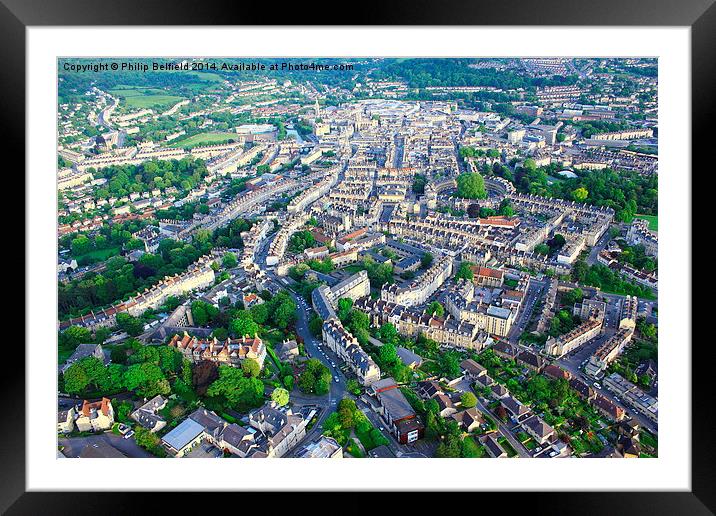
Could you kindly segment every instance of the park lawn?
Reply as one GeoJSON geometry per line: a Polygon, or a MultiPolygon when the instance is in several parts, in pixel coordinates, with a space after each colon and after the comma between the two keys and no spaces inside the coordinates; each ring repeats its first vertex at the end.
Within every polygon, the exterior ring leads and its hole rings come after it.
{"type": "Polygon", "coordinates": [[[179,148],[188,148],[205,145],[219,144],[228,142],[230,140],[235,140],[239,137],[236,133],[226,132],[209,132],[205,133],[200,133],[173,143],[168,147],[179,148]]]}
{"type": "Polygon", "coordinates": [[[104,249],[96,249],[82,255],[74,257],[79,262],[81,259],[86,258],[96,259],[100,261],[103,261],[120,253],[120,249],[119,245],[114,247],[104,249]]]}

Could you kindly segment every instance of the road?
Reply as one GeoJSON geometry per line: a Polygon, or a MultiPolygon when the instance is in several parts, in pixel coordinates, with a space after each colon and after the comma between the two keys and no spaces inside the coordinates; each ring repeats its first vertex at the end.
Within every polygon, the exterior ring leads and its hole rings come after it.
{"type": "Polygon", "coordinates": [[[117,449],[125,455],[131,458],[144,458],[153,457],[153,455],[136,444],[135,439],[125,439],[121,436],[108,432],[98,434],[85,437],[58,437],[58,445],[64,447],[63,453],[66,457],[73,458],[79,457],[80,454],[85,447],[103,441],[108,444],[117,449]]]}
{"type": "Polygon", "coordinates": [[[119,102],[119,98],[113,98],[114,102],[113,104],[107,107],[99,113],[98,118],[98,124],[110,130],[114,129],[112,126],[106,119],[106,114],[111,112],[118,106],[119,102]]]}
{"type": "MultiPolygon", "coordinates": [[[[258,247],[256,255],[256,262],[266,275],[270,282],[278,288],[287,290],[297,305],[297,319],[295,325],[296,333],[303,341],[305,350],[308,355],[321,361],[329,370],[333,378],[327,396],[315,396],[298,394],[293,397],[295,404],[316,405],[322,409],[315,424],[301,442],[309,442],[322,434],[324,420],[336,407],[339,401],[346,396],[346,378],[338,366],[343,362],[326,348],[322,348],[322,343],[311,334],[308,324],[312,310],[304,298],[280,282],[274,271],[266,266],[266,257],[268,253],[268,245],[271,239],[269,234],[258,247]]],[[[289,456],[290,457],[300,449],[300,443],[296,444],[289,456]]]]}
{"type": "Polygon", "coordinates": [[[547,282],[533,279],[530,283],[527,293],[523,303],[523,308],[519,313],[511,328],[507,339],[513,344],[517,344],[521,335],[526,329],[537,301],[541,297],[547,282]]]}
{"type": "MultiPolygon", "coordinates": [[[[477,407],[482,413],[490,416],[498,426],[498,430],[505,436],[520,457],[531,457],[530,453],[519,440],[515,438],[513,433],[507,425],[502,423],[495,413],[492,412],[479,396],[477,399],[477,407]]],[[[471,387],[472,381],[464,380],[452,386],[459,392],[473,392],[471,387]]]]}
{"type": "Polygon", "coordinates": [[[588,257],[586,261],[589,266],[594,265],[597,261],[598,254],[603,250],[607,243],[611,240],[611,236],[610,232],[611,226],[610,226],[591,249],[588,257]]]}
{"type": "Polygon", "coordinates": [[[527,458],[531,457],[530,453],[518,439],[517,440],[508,426],[501,422],[501,421],[482,401],[479,397],[477,403],[478,409],[485,414],[487,414],[494,420],[498,427],[499,432],[505,437],[518,454],[520,458],[527,458]]]}
{"type": "Polygon", "coordinates": [[[623,408],[627,415],[637,421],[640,425],[656,435],[658,434],[658,425],[654,424],[647,418],[619,401],[610,391],[606,389],[600,384],[600,389],[594,385],[594,379],[586,376],[582,371],[580,366],[583,361],[588,359],[605,340],[616,331],[607,329],[603,335],[589,341],[568,355],[556,360],[556,364],[562,368],[570,372],[572,376],[580,379],[591,386],[597,392],[610,400],[617,405],[623,408]]]}

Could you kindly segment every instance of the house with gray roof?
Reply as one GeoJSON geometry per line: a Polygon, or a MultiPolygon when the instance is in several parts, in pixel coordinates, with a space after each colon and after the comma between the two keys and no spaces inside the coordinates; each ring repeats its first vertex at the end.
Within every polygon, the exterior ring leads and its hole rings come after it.
{"type": "Polygon", "coordinates": [[[166,422],[162,416],[160,416],[158,412],[166,406],[167,400],[160,395],[157,395],[139,408],[131,413],[130,417],[142,426],[152,432],[157,432],[166,426],[166,422]]]}
{"type": "Polygon", "coordinates": [[[162,444],[169,454],[176,457],[183,457],[195,446],[200,444],[204,439],[211,438],[202,425],[190,418],[188,418],[181,423],[162,438],[162,444]]]}
{"type": "Polygon", "coordinates": [[[110,361],[100,344],[80,344],[60,368],[60,371],[63,375],[71,365],[80,360],[87,357],[95,357],[102,361],[106,366],[110,361]]]}
{"type": "Polygon", "coordinates": [[[399,358],[404,364],[412,369],[418,368],[422,364],[423,360],[419,355],[406,348],[402,347],[397,347],[396,352],[399,358]]]}
{"type": "Polygon", "coordinates": [[[523,421],[522,425],[529,434],[540,444],[544,444],[555,435],[555,430],[549,425],[542,420],[539,416],[533,415],[533,416],[523,421]]]}

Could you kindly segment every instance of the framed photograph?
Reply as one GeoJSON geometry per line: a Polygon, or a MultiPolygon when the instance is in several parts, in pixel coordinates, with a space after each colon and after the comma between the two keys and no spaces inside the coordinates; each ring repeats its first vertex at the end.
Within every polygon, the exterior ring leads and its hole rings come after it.
{"type": "Polygon", "coordinates": [[[304,15],[291,26],[244,25],[262,18],[255,5],[237,17],[223,2],[104,6],[89,11],[79,2],[4,2],[2,17],[5,140],[9,148],[25,148],[26,367],[9,364],[3,376],[6,413],[16,416],[5,432],[2,508],[13,514],[63,512],[81,502],[107,513],[132,511],[134,491],[524,491],[569,513],[614,510],[653,514],[713,513],[713,417],[707,408],[706,361],[692,341],[692,161],[707,148],[713,108],[716,9],[708,0],[659,7],[631,0],[578,6],[459,3],[404,12],[389,4],[378,14],[357,13],[355,26],[321,25],[304,15]]]}

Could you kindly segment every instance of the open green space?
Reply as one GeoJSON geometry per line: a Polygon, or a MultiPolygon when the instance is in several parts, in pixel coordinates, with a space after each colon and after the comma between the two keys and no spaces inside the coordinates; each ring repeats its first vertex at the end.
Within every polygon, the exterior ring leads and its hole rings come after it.
{"type": "Polygon", "coordinates": [[[216,82],[216,83],[221,82],[225,79],[220,75],[215,73],[198,71],[191,71],[186,73],[195,76],[198,78],[205,81],[216,82]]]}
{"type": "Polygon", "coordinates": [[[119,87],[109,91],[111,94],[120,98],[120,102],[129,108],[135,108],[139,109],[150,108],[163,108],[168,107],[182,100],[182,96],[170,95],[164,90],[156,88],[130,87],[119,87]]]}
{"type": "Polygon", "coordinates": [[[103,261],[111,257],[119,254],[120,249],[119,245],[114,247],[103,249],[96,249],[89,252],[76,257],[78,263],[85,259],[90,259],[93,261],[103,261]]]}
{"type": "Polygon", "coordinates": [[[207,132],[205,133],[200,133],[178,141],[171,144],[170,147],[179,148],[190,148],[198,146],[218,144],[225,143],[231,140],[235,140],[238,138],[236,133],[226,132],[207,132]]]}

